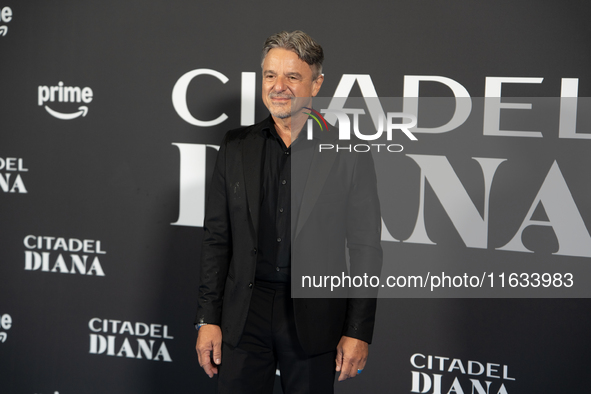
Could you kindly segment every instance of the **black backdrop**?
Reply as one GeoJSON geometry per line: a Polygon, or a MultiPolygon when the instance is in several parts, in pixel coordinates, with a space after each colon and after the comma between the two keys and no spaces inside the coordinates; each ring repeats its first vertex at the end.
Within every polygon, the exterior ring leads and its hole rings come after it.
{"type": "MultiPolygon", "coordinates": [[[[325,47],[323,95],[332,96],[343,74],[369,74],[379,96],[401,97],[405,75],[443,76],[460,82],[474,98],[484,96],[486,77],[544,77],[542,84],[517,84],[502,91],[512,96],[559,97],[562,78],[579,78],[578,97],[591,95],[589,5],[582,1],[421,1],[233,2],[157,1],[45,2],[20,0],[0,4],[1,15],[0,46],[0,187],[0,334],[0,391],[4,393],[208,393],[215,385],[199,369],[194,349],[198,261],[200,249],[199,202],[216,153],[204,145],[218,145],[225,131],[240,126],[243,97],[242,81],[256,73],[255,120],[266,115],[260,99],[260,48],[266,36],[281,30],[304,29],[325,47]],[[207,128],[184,121],[173,105],[172,90],[182,76],[196,69],[216,70],[227,78],[226,84],[211,75],[192,79],[185,100],[193,118],[209,121],[225,113],[228,120],[207,128]],[[90,88],[93,96],[85,102],[59,102],[60,81],[64,87],[90,88]],[[87,113],[65,121],[49,113],[78,114],[83,105],[87,113]],[[71,254],[88,263],[73,267],[71,254]],[[86,250],[76,250],[79,241],[88,240],[86,250]],[[152,334],[137,335],[152,324],[152,334]]],[[[588,299],[418,299],[380,299],[375,336],[366,370],[359,378],[336,385],[338,392],[423,393],[481,393],[490,381],[489,393],[530,393],[587,392],[591,321],[588,299]],[[441,390],[427,384],[423,372],[434,382],[441,378],[441,390]],[[431,370],[425,366],[429,355],[450,359],[434,359],[431,370]],[[474,361],[491,368],[488,379],[474,361]]],[[[559,264],[553,232],[533,233],[527,246],[534,254],[498,251],[515,233],[554,159],[559,160],[583,222],[591,222],[586,157],[588,141],[559,139],[555,128],[544,135],[544,143],[556,145],[559,157],[528,156],[527,138],[497,137],[496,146],[524,155],[520,172],[535,184],[523,194],[526,205],[497,203],[496,213],[504,209],[518,221],[491,223],[498,227],[487,249],[478,254],[462,243],[450,222],[430,233],[436,245],[387,244],[402,262],[421,254],[457,259],[467,257],[518,263],[522,259],[559,264]],[[448,244],[439,232],[455,236],[448,244]]],[[[461,165],[480,153],[469,142],[446,155],[461,165]]],[[[427,191],[433,219],[446,217],[432,191],[427,191]]],[[[449,93],[444,86],[431,82],[420,93],[437,96],[449,93]]],[[[397,239],[409,238],[411,228],[391,233],[397,239]]],[[[567,260],[581,266],[589,263],[588,255],[567,260]]],[[[506,190],[507,202],[522,192],[506,190]]],[[[350,95],[362,94],[356,86],[350,95]]]]}

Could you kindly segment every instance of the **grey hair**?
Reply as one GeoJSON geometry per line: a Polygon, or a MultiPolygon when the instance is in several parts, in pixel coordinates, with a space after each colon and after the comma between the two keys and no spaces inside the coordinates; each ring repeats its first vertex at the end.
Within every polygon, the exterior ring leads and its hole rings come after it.
{"type": "Polygon", "coordinates": [[[314,39],[307,34],[299,30],[296,30],[292,32],[282,31],[267,38],[263,46],[261,68],[266,56],[271,49],[277,48],[281,48],[292,51],[298,55],[299,59],[307,63],[311,67],[314,81],[322,74],[322,63],[324,59],[323,49],[314,39]]]}

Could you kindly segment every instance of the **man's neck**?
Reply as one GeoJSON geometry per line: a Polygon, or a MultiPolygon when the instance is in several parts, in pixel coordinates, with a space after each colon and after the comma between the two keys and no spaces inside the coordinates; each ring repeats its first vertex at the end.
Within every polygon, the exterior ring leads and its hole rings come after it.
{"type": "Polygon", "coordinates": [[[278,134],[285,144],[288,148],[292,142],[296,140],[305,122],[306,118],[303,118],[300,116],[295,119],[293,116],[284,119],[273,117],[275,128],[278,134]]]}

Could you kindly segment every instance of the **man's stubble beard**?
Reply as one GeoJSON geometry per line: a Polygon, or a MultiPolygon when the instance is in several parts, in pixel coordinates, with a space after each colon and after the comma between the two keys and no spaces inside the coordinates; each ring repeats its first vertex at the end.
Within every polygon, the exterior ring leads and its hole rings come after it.
{"type": "MultiPolygon", "coordinates": [[[[286,94],[282,93],[270,93],[268,96],[270,106],[269,110],[272,116],[279,119],[286,119],[292,117],[291,105],[293,102],[292,100],[296,97],[291,94],[286,94]],[[289,104],[289,109],[277,108],[272,106],[273,101],[271,100],[274,98],[287,98],[291,100],[289,104]]],[[[286,106],[288,105],[286,102],[286,106]]]]}
{"type": "Polygon", "coordinates": [[[271,112],[271,115],[276,118],[281,119],[286,119],[291,117],[292,116],[291,112],[280,112],[274,111],[276,112],[271,112]]]}
{"type": "Polygon", "coordinates": [[[297,113],[301,112],[306,105],[311,105],[311,103],[305,102],[295,96],[290,95],[274,94],[276,95],[271,94],[268,96],[270,104],[272,102],[272,98],[277,97],[286,98],[290,98],[289,110],[281,108],[269,108],[269,111],[273,117],[280,119],[286,119],[292,117],[292,116],[296,110],[297,113]],[[295,111],[294,109],[295,104],[295,111]]]}

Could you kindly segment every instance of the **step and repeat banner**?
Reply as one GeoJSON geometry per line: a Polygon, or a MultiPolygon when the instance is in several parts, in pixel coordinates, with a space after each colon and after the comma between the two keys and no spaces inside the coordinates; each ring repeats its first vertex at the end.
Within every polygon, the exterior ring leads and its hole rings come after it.
{"type": "Polygon", "coordinates": [[[347,149],[372,150],[380,183],[384,260],[375,333],[364,374],[335,386],[338,393],[494,394],[588,392],[591,269],[591,154],[591,86],[590,5],[581,1],[424,1],[368,2],[344,1],[277,3],[162,1],[41,2],[17,0],[0,3],[0,392],[32,394],[116,393],[211,393],[216,383],[200,370],[194,348],[198,274],[205,200],[219,145],[226,130],[258,122],[268,114],[261,100],[260,50],[266,37],[281,30],[305,30],[325,48],[324,81],[317,109],[342,109],[354,122],[377,124],[391,113],[411,113],[418,119],[413,142],[397,128],[383,146],[369,139],[347,149]]]}

